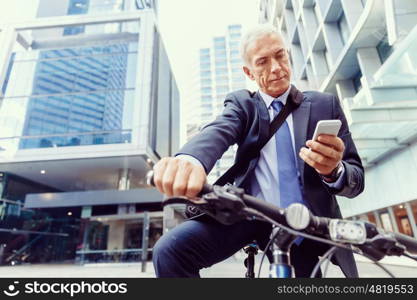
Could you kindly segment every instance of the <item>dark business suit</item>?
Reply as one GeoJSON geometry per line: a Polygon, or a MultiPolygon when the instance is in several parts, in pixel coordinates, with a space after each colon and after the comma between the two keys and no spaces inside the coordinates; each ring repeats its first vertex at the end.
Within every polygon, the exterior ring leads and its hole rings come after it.
{"type": "MultiPolygon", "coordinates": [[[[300,106],[292,113],[293,117],[295,145],[295,151],[297,155],[301,147],[305,145],[306,140],[311,139],[316,125],[319,120],[332,119],[339,119],[343,122],[338,136],[343,140],[345,147],[343,162],[345,168],[344,179],[344,187],[340,190],[335,190],[325,185],[316,171],[298,157],[298,163],[303,189],[304,198],[314,215],[338,218],[342,217],[334,195],[339,195],[351,198],[356,196],[364,190],[364,172],[338,99],[332,95],[324,93],[310,91],[303,93],[303,100],[300,106]]],[[[202,129],[201,133],[197,135],[182,148],[179,153],[193,156],[201,162],[207,173],[211,170],[215,163],[230,146],[237,143],[239,147],[236,156],[236,161],[245,161],[242,157],[251,147],[266,140],[268,134],[270,119],[266,105],[258,93],[251,94],[245,91],[237,91],[226,96],[224,112],[214,121],[202,129]]],[[[251,182],[259,157],[256,157],[244,166],[234,181],[236,185],[250,192],[251,182]]],[[[335,255],[335,260],[340,266],[345,275],[351,277],[357,277],[357,270],[351,252],[343,250],[338,250],[335,255]]],[[[305,259],[301,254],[291,260],[301,260],[305,259]]],[[[325,248],[318,246],[321,251],[315,254],[322,255],[325,248]]],[[[298,264],[303,266],[307,261],[298,264]]],[[[169,241],[165,239],[165,247],[169,241]]],[[[181,234],[179,229],[176,235],[181,234]]]]}

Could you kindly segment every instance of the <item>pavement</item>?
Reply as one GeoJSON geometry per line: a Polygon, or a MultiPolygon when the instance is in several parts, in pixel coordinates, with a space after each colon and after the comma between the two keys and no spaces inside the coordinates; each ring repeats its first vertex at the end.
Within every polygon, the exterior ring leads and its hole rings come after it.
{"type": "MultiPolygon", "coordinates": [[[[43,277],[48,278],[92,278],[96,277],[103,278],[155,278],[155,273],[151,262],[146,263],[146,272],[141,272],[142,263],[120,263],[79,265],[71,264],[32,264],[13,266],[0,266],[0,278],[39,278],[43,277]]],[[[201,277],[210,278],[235,278],[244,277],[245,271],[243,261],[245,257],[244,253],[240,252],[226,260],[207,269],[203,269],[200,273],[201,277]]],[[[382,259],[381,263],[397,277],[417,277],[417,262],[404,257],[391,257],[382,259]]],[[[359,271],[360,277],[389,277],[389,275],[365,258],[355,256],[359,271]]],[[[329,263],[327,277],[344,277],[339,267],[329,263]]],[[[269,264],[266,258],[261,271],[261,277],[268,277],[269,264]]],[[[257,274],[260,262],[261,254],[256,255],[256,274],[257,274]]]]}

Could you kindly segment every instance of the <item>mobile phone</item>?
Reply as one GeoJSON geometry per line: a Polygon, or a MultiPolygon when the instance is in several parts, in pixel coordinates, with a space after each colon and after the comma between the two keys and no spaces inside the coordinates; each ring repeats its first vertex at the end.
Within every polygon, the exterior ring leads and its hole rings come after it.
{"type": "Polygon", "coordinates": [[[332,135],[337,136],[341,126],[341,121],[337,119],[338,120],[320,120],[317,124],[313,135],[312,140],[317,141],[319,135],[322,134],[332,135]]]}

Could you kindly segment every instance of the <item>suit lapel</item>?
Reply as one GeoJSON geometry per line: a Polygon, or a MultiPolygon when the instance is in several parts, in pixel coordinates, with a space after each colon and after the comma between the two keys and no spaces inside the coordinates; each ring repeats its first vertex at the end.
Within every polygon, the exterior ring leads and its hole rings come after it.
{"type": "Polygon", "coordinates": [[[298,166],[301,176],[302,182],[304,183],[303,175],[305,162],[300,158],[298,154],[300,150],[305,144],[310,114],[310,108],[311,102],[304,100],[298,108],[292,112],[293,120],[294,133],[295,145],[295,150],[298,162],[298,166]]]}

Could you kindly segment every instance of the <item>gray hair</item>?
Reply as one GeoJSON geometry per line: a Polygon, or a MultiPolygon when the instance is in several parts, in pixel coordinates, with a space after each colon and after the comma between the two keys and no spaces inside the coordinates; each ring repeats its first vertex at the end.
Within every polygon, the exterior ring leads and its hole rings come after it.
{"type": "Polygon", "coordinates": [[[284,40],[281,33],[274,27],[272,25],[268,24],[261,24],[248,30],[243,36],[240,43],[240,53],[243,61],[245,65],[249,66],[249,62],[247,56],[247,50],[249,46],[250,45],[257,40],[267,35],[268,35],[272,34],[280,37],[284,40]]]}

